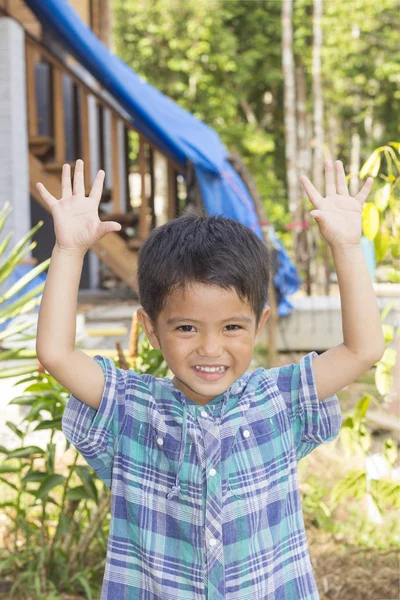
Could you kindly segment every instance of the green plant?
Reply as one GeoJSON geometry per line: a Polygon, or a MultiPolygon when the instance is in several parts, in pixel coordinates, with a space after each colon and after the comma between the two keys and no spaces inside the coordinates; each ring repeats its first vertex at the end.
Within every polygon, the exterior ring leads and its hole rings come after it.
{"type": "MultiPolygon", "coordinates": [[[[378,178],[370,201],[366,202],[363,207],[363,233],[369,240],[373,240],[377,262],[391,259],[397,261],[397,266],[400,258],[400,210],[399,206],[400,194],[400,142],[392,142],[376,149],[366,161],[360,171],[360,178],[364,178],[368,175],[378,178]]],[[[400,283],[400,269],[395,266],[388,265],[386,269],[386,278],[393,283],[400,283]]]]}
{"type": "MultiPolygon", "coordinates": [[[[6,347],[6,341],[23,341],[34,339],[34,335],[23,334],[31,325],[29,321],[13,324],[12,319],[31,311],[40,304],[41,296],[45,283],[41,283],[32,289],[23,293],[24,288],[29,284],[40,274],[47,269],[50,259],[39,264],[22,277],[0,296],[0,361],[19,359],[36,358],[36,351],[24,348],[11,349],[6,347]],[[11,320],[7,326],[4,325],[11,320]]],[[[6,281],[28,253],[36,247],[37,243],[31,241],[37,230],[44,224],[41,220],[37,225],[32,228],[10,251],[6,257],[6,251],[13,236],[12,231],[7,234],[0,244],[0,285],[6,281]]],[[[1,369],[0,378],[18,376],[37,371],[37,360],[31,364],[7,369],[1,369]]],[[[12,210],[6,202],[0,210],[0,234],[12,210]]]]}
{"type": "MultiPolygon", "coordinates": [[[[9,598],[31,597],[37,600],[52,598],[59,600],[61,592],[84,593],[89,600],[98,597],[104,568],[109,524],[109,509],[110,491],[87,464],[78,464],[79,454],[74,448],[72,462],[63,470],[57,467],[55,433],[61,430],[61,419],[70,393],[50,375],[35,368],[36,372],[17,382],[28,384],[23,393],[9,403],[26,407],[28,411],[18,425],[8,422],[6,426],[18,436],[20,445],[12,451],[0,445],[0,451],[5,457],[0,467],[0,482],[9,489],[8,497],[0,503],[0,507],[8,518],[7,546],[0,550],[0,575],[11,577],[14,581],[9,598]],[[25,440],[30,431],[48,430],[50,438],[45,447],[26,445],[25,440]]],[[[141,328],[137,328],[134,341],[135,355],[127,360],[135,363],[139,372],[162,376],[166,375],[167,367],[160,351],[152,349],[141,328]]],[[[65,453],[72,445],[66,440],[65,453]]],[[[117,366],[126,358],[121,356],[117,366]]]]}

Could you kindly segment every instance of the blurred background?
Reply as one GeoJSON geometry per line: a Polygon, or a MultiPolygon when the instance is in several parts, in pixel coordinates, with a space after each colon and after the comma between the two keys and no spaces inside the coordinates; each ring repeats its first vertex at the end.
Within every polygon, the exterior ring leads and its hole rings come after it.
{"type": "Polygon", "coordinates": [[[400,415],[400,0],[202,0],[0,0],[0,461],[0,598],[69,600],[98,597],[104,567],[109,520],[109,491],[62,436],[60,419],[69,394],[39,365],[34,348],[38,307],[55,238],[52,220],[35,187],[39,180],[59,199],[62,164],[84,159],[87,194],[99,168],[107,172],[99,217],[120,222],[122,229],[103,238],[86,254],[79,292],[76,342],[86,353],[111,356],[120,367],[164,377],[168,371],[161,354],[150,347],[135,319],[138,304],[136,272],[138,250],[153,228],[186,212],[223,214],[250,226],[265,242],[271,254],[272,272],[269,301],[273,316],[268,322],[251,367],[269,368],[298,361],[308,351],[322,352],[343,341],[339,290],[331,254],[309,212],[313,209],[298,180],[305,173],[323,194],[325,159],[343,161],[351,194],[355,194],[369,175],[376,179],[364,207],[361,241],[381,315],[386,344],[385,355],[368,373],[338,394],[344,414],[342,431],[336,442],[319,448],[299,463],[304,514],[314,569],[322,600],[393,600],[399,597],[400,473],[398,458],[400,415]]]}

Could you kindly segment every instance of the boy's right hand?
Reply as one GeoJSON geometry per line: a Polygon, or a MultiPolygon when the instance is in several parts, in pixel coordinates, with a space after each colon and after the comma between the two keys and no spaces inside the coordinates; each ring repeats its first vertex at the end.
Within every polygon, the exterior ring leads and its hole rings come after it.
{"type": "Polygon", "coordinates": [[[101,198],[105,174],[104,170],[99,170],[93,184],[89,197],[85,197],[83,160],[76,160],[73,184],[73,189],[71,183],[71,170],[69,164],[64,164],[62,172],[62,198],[58,200],[50,194],[43,184],[37,182],[36,186],[43,200],[49,208],[53,217],[56,240],[56,247],[64,251],[85,253],[90,247],[108,233],[119,231],[122,225],[113,221],[101,222],[98,213],[98,208],[101,198]]]}

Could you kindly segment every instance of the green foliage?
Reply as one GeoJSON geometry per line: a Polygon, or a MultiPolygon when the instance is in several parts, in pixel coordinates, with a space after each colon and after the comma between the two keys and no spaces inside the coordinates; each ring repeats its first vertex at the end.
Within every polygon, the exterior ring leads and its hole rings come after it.
{"type": "MultiPolygon", "coordinates": [[[[98,598],[104,571],[107,540],[109,529],[109,490],[88,465],[78,463],[79,454],[74,448],[71,462],[63,469],[55,467],[61,456],[56,455],[57,448],[54,439],[56,432],[61,430],[61,420],[70,393],[50,375],[35,368],[36,372],[16,383],[27,383],[23,394],[13,399],[10,404],[26,407],[26,414],[18,425],[7,421],[6,426],[20,439],[17,448],[10,450],[0,445],[0,454],[5,455],[0,467],[0,481],[7,492],[2,493],[0,507],[8,519],[7,543],[5,548],[0,549],[0,575],[8,577],[15,582],[8,598],[32,597],[36,600],[53,598],[58,600],[60,592],[83,593],[87,599],[98,598]],[[31,431],[49,430],[49,441],[45,447],[27,445],[25,439],[31,431]]],[[[142,373],[150,373],[156,376],[166,376],[167,368],[160,351],[152,349],[142,331],[136,360],[137,370],[142,373]]],[[[66,440],[64,453],[72,447],[66,440]]]]}
{"type": "Polygon", "coordinates": [[[373,240],[377,262],[387,264],[385,274],[388,281],[394,283],[400,283],[400,269],[390,265],[391,261],[399,266],[400,249],[400,143],[392,142],[387,145],[378,147],[365,162],[360,172],[360,177],[372,176],[376,178],[370,201],[366,202],[363,207],[363,233],[369,240],[373,240]]]}
{"type": "MultiPolygon", "coordinates": [[[[4,293],[0,297],[0,326],[9,320],[32,311],[41,302],[41,293],[44,287],[43,283],[17,297],[30,282],[38,275],[47,269],[50,259],[33,268],[16,282],[4,293]]],[[[13,232],[8,233],[0,244],[0,284],[4,282],[13,272],[29,252],[36,246],[36,242],[31,242],[32,238],[38,229],[43,225],[42,220],[36,225],[6,254],[7,248],[13,236],[13,232]]],[[[0,331],[0,361],[22,358],[36,358],[36,352],[26,349],[6,349],[7,342],[34,339],[34,335],[23,334],[31,325],[30,321],[15,324],[11,322],[6,328],[0,331]]],[[[0,378],[8,377],[25,374],[37,370],[37,364],[8,369],[1,369],[0,378]]],[[[0,235],[11,212],[11,207],[7,201],[0,210],[0,235]]]]}
{"type": "MultiPolygon", "coordinates": [[[[230,151],[239,153],[254,177],[267,214],[288,250],[292,244],[292,234],[283,229],[290,219],[287,203],[283,97],[283,79],[281,45],[281,2],[266,2],[262,0],[209,0],[203,3],[192,0],[154,0],[147,2],[132,0],[113,0],[115,45],[117,54],[147,81],[216,130],[230,151]]],[[[398,40],[398,0],[375,2],[368,0],[354,0],[350,10],[347,0],[324,3],[322,26],[322,69],[325,127],[327,149],[337,146],[337,156],[349,164],[352,132],[358,132],[361,140],[362,160],[384,139],[398,139],[400,55],[398,40]]],[[[312,80],[313,0],[295,0],[293,16],[293,44],[295,63],[305,68],[307,91],[306,111],[310,126],[312,122],[312,80]]]]}

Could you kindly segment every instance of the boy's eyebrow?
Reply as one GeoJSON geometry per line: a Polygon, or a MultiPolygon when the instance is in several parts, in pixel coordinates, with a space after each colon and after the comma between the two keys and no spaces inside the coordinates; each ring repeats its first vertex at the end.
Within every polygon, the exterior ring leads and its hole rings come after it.
{"type": "MultiPolygon", "coordinates": [[[[167,325],[171,325],[175,324],[179,322],[184,322],[203,323],[200,321],[188,318],[176,317],[167,320],[167,325]]],[[[252,324],[252,319],[244,316],[233,316],[228,318],[221,321],[221,323],[224,323],[230,321],[239,321],[248,323],[252,324]]]]}

